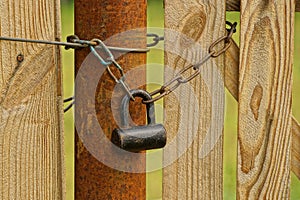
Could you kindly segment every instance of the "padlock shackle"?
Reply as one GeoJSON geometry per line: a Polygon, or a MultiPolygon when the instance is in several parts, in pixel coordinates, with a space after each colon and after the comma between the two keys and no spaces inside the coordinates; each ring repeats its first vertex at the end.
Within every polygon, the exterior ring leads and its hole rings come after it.
{"type": "MultiPolygon", "coordinates": [[[[120,116],[121,122],[121,126],[125,127],[129,127],[129,103],[131,99],[130,98],[128,95],[125,95],[121,103],[121,118],[120,116]]],[[[148,103],[147,105],[146,103],[147,115],[147,120],[148,124],[154,124],[156,123],[155,116],[155,110],[154,103],[148,103]]],[[[139,89],[134,89],[136,90],[130,90],[130,94],[131,93],[133,97],[139,97],[143,99],[144,101],[151,100],[152,98],[150,94],[147,91],[139,89]]]]}

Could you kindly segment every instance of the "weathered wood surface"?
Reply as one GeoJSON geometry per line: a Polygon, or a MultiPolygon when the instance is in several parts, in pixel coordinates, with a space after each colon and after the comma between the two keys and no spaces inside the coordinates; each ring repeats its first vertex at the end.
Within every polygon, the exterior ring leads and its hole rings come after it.
{"type": "Polygon", "coordinates": [[[278,1],[253,1],[241,0],[241,7],[240,59],[239,82],[239,131],[238,136],[237,199],[289,199],[290,176],[291,138],[291,123],[292,79],[294,18],[295,2],[282,0],[278,1]]]}
{"type": "Polygon", "coordinates": [[[293,116],[292,119],[292,142],[291,159],[291,168],[295,175],[300,179],[300,125],[293,116]]]}
{"type": "Polygon", "coordinates": [[[296,1],[295,10],[296,12],[300,12],[300,0],[294,0],[296,1]]]}
{"type": "MultiPolygon", "coordinates": [[[[4,200],[13,199],[64,199],[63,141],[63,125],[61,67],[59,47],[41,44],[20,43],[5,41],[0,41],[0,154],[0,199],[4,200]],[[17,61],[18,54],[24,55],[24,61],[21,55],[17,61]]],[[[60,40],[60,2],[51,0],[26,2],[18,1],[2,0],[0,8],[0,35],[4,36],[48,40],[60,40]]]]}
{"type": "MultiPolygon", "coordinates": [[[[239,68],[239,49],[238,47],[234,42],[233,45],[226,51],[225,56],[225,85],[228,90],[237,101],[238,99],[238,90],[239,68]]],[[[292,117],[292,150],[291,152],[292,156],[291,158],[292,170],[296,176],[300,179],[300,129],[300,125],[294,117],[292,117]]]]}
{"type": "MultiPolygon", "coordinates": [[[[146,30],[128,36],[126,40],[121,38],[114,40],[107,40],[114,35],[132,29],[146,27],[146,1],[142,0],[122,0],[118,1],[112,0],[75,0],[75,32],[80,38],[87,39],[99,38],[113,46],[144,48],[146,47],[146,30]]],[[[146,199],[146,177],[145,173],[136,174],[132,173],[128,173],[110,168],[95,158],[82,142],[76,133],[75,150],[75,199],[146,199]]],[[[98,144],[97,138],[101,131],[93,132],[94,128],[100,125],[107,137],[110,138],[112,130],[117,127],[112,111],[118,109],[111,106],[119,106],[123,93],[112,99],[112,94],[116,84],[108,73],[104,73],[100,80],[94,80],[99,84],[96,93],[93,93],[91,98],[95,97],[96,105],[89,102],[87,106],[93,110],[96,110],[98,120],[95,125],[90,119],[81,125],[88,128],[80,134],[95,141],[94,148],[98,151],[97,155],[108,158],[114,157],[125,166],[130,164],[142,170],[146,169],[146,161],[145,154],[140,154],[138,158],[134,160],[121,155],[117,158],[113,150],[106,146],[101,146],[101,140],[98,144]]],[[[126,72],[136,67],[146,63],[146,53],[129,53],[117,60],[126,72]]],[[[146,119],[144,110],[140,103],[133,107],[132,118],[139,124],[144,124],[146,119]]],[[[89,49],[76,50],[76,73],[82,67],[81,64],[90,52],[89,49]]],[[[85,98],[90,98],[89,92],[92,86],[88,84],[86,85],[76,85],[76,93],[85,98]]],[[[84,111],[81,111],[83,99],[76,96],[76,111],[75,120],[77,120],[84,111]]],[[[101,67],[100,62],[94,58],[89,62],[89,68],[94,69],[96,74],[101,67]]],[[[135,74],[136,80],[141,81],[145,84],[146,76],[145,71],[139,71],[135,74]]],[[[93,79],[93,73],[84,77],[80,77],[88,80],[93,79]]],[[[127,76],[128,84],[134,81],[127,76]]],[[[81,117],[90,117],[90,114],[81,117]]]]}
{"type": "MultiPolygon", "coordinates": [[[[222,151],[223,141],[222,133],[223,131],[223,124],[224,94],[218,92],[220,88],[223,91],[223,80],[219,79],[218,74],[214,69],[212,59],[203,66],[202,76],[200,76],[188,84],[192,90],[183,89],[186,85],[182,86],[177,91],[179,95],[180,103],[171,95],[165,98],[165,124],[168,135],[168,145],[173,145],[170,150],[164,149],[164,164],[171,158],[180,158],[163,170],[163,200],[200,199],[222,199],[223,159],[222,151]],[[207,137],[216,138],[216,145],[212,141],[205,145],[213,146],[212,150],[206,149],[204,144],[207,137]],[[193,142],[189,148],[190,136],[194,137],[193,142]],[[180,157],[179,152],[186,147],[187,149],[180,157]],[[213,124],[212,119],[219,119],[217,124],[213,124]],[[215,128],[221,124],[221,129],[215,128]],[[208,150],[207,155],[204,150],[208,150]]],[[[205,56],[208,48],[213,41],[225,34],[225,1],[213,0],[192,1],[170,0],[165,0],[165,27],[184,34],[193,40],[199,42],[202,49],[198,48],[193,48],[184,38],[180,39],[168,32],[165,33],[165,61],[167,66],[174,67],[175,70],[179,70],[191,64],[195,64],[201,58],[205,56]]],[[[218,58],[218,65],[221,71],[223,70],[224,56],[218,58]]],[[[165,73],[165,81],[169,80],[172,76],[167,70],[165,73]]]]}
{"type": "Polygon", "coordinates": [[[228,90],[236,100],[238,100],[238,96],[239,90],[238,92],[239,80],[239,48],[235,42],[233,42],[229,49],[225,52],[225,85],[228,90]]]}
{"type": "Polygon", "coordinates": [[[240,0],[226,0],[226,10],[229,11],[240,11],[240,0]]]}
{"type": "MultiPolygon", "coordinates": [[[[240,11],[240,0],[226,0],[226,10],[229,11],[240,11]]],[[[295,0],[296,2],[295,10],[296,12],[300,12],[300,0],[295,0]]]]}

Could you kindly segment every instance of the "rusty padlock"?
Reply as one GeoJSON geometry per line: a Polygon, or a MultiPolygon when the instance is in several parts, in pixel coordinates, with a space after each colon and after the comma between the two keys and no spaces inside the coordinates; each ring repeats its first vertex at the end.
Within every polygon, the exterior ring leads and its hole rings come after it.
{"type": "MultiPolygon", "coordinates": [[[[155,119],[155,112],[154,103],[146,104],[147,112],[147,117],[148,125],[138,126],[129,126],[129,104],[130,98],[127,94],[122,100],[121,105],[121,127],[113,130],[111,139],[114,144],[123,149],[128,151],[135,152],[146,150],[162,148],[166,145],[166,130],[162,124],[156,124],[155,119]]],[[[147,92],[143,90],[131,90],[132,97],[140,97],[144,100],[148,100],[152,99],[151,95],[147,92]]]]}

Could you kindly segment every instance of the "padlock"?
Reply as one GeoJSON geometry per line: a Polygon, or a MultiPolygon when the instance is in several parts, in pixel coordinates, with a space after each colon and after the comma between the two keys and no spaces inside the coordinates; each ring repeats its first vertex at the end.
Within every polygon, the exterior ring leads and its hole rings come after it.
{"type": "MultiPolygon", "coordinates": [[[[154,103],[146,104],[147,114],[147,118],[148,124],[141,126],[129,126],[129,104],[130,98],[127,94],[122,100],[121,105],[121,127],[113,130],[111,139],[112,143],[125,150],[133,152],[137,152],[145,150],[155,149],[162,148],[166,145],[166,130],[162,124],[156,124],[155,119],[155,112],[154,103]]],[[[147,92],[143,90],[131,90],[132,97],[140,97],[144,100],[150,100],[152,99],[151,95],[147,92]]]]}

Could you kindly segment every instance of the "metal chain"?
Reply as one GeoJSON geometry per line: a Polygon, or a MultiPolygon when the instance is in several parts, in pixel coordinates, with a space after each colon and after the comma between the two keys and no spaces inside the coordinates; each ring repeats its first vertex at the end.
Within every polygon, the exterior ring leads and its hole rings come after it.
{"type": "MultiPolygon", "coordinates": [[[[76,49],[89,47],[91,51],[95,56],[106,68],[111,77],[113,78],[116,83],[120,84],[133,101],[134,99],[131,93],[128,85],[126,84],[124,70],[115,59],[111,51],[112,50],[124,52],[131,52],[144,53],[149,51],[149,48],[144,49],[134,48],[127,48],[106,46],[102,41],[98,39],[89,40],[83,40],[79,39],[77,35],[67,36],[67,42],[40,40],[18,38],[6,37],[0,36],[0,40],[23,42],[37,43],[55,45],[65,46],[66,50],[71,48],[76,49]],[[120,74],[120,79],[111,71],[110,64],[117,68],[120,74]],[[96,50],[96,47],[102,49],[106,53],[107,57],[105,60],[96,50]]],[[[225,52],[229,48],[232,43],[232,36],[236,31],[237,22],[233,23],[227,21],[225,23],[231,27],[227,29],[228,33],[226,36],[221,37],[211,44],[208,50],[208,54],[198,63],[184,68],[177,73],[174,78],[164,84],[161,88],[150,93],[153,98],[147,101],[143,101],[145,104],[154,102],[164,97],[172,92],[182,84],[189,82],[200,74],[200,67],[205,63],[211,58],[215,58],[219,56],[225,52]],[[224,47],[219,50],[215,50],[215,47],[224,41],[224,47]],[[195,70],[190,76],[184,77],[185,73],[191,69],[195,70]]],[[[147,37],[153,38],[153,42],[148,44],[147,43],[147,47],[152,47],[157,46],[159,42],[164,40],[164,37],[153,33],[148,33],[147,37]]],[[[64,103],[72,101],[63,111],[66,112],[71,109],[75,102],[74,97],[69,98],[64,100],[64,103]]]]}
{"type": "MultiPolygon", "coordinates": [[[[129,95],[132,100],[135,100],[133,96],[130,91],[130,89],[126,82],[124,71],[123,69],[115,59],[111,51],[112,50],[116,50],[128,52],[147,52],[151,49],[145,49],[147,50],[141,49],[123,48],[117,47],[119,48],[106,46],[100,39],[92,39],[91,41],[81,40],[75,35],[71,36],[70,35],[67,39],[68,42],[74,43],[82,45],[88,45],[91,51],[95,57],[99,60],[101,64],[105,66],[109,74],[114,80],[117,84],[121,84],[121,85],[127,94],[128,95],[129,95]],[[112,65],[117,68],[120,74],[120,78],[117,78],[117,74],[116,76],[112,71],[110,67],[110,65],[112,65]],[[106,53],[107,57],[105,60],[96,50],[96,48],[100,48],[101,49],[106,53]]],[[[160,41],[164,40],[164,37],[162,37],[156,34],[152,33],[148,33],[146,37],[151,37],[153,38],[153,42],[149,44],[147,44],[147,47],[153,47],[157,45],[160,41]]],[[[74,100],[73,103],[68,106],[65,110],[66,113],[69,109],[71,109],[74,104],[74,100]]],[[[66,49],[71,48],[68,46],[66,46],[66,49]]]]}
{"type": "MultiPolygon", "coordinates": [[[[134,98],[130,91],[130,89],[125,80],[125,76],[123,68],[118,64],[109,48],[100,40],[98,39],[94,39],[90,42],[97,43],[96,47],[100,47],[106,55],[106,59],[105,59],[96,51],[95,46],[90,45],[90,49],[91,51],[94,55],[99,60],[101,64],[105,66],[107,70],[110,75],[114,80],[116,83],[120,84],[133,101],[135,99],[134,98]],[[110,67],[112,65],[117,68],[120,74],[120,78],[117,78],[117,74],[116,76],[112,71],[110,67]]],[[[153,43],[147,44],[147,47],[153,47],[157,45],[160,41],[164,40],[164,37],[160,37],[159,35],[153,33],[149,33],[148,32],[147,37],[152,37],[153,39],[153,43]]],[[[69,40],[72,40],[73,42],[77,42],[80,40],[78,39],[69,37],[69,40]]]]}
{"type": "MultiPolygon", "coordinates": [[[[204,57],[203,57],[199,63],[184,68],[177,73],[174,78],[164,84],[161,88],[150,93],[153,98],[147,101],[143,101],[144,104],[152,103],[164,97],[172,92],[180,86],[180,85],[191,81],[200,74],[200,67],[208,61],[209,59],[218,57],[227,51],[232,43],[232,36],[236,31],[237,22],[233,23],[226,21],[226,24],[230,26],[228,30],[228,34],[218,39],[209,46],[208,50],[208,54],[204,57]],[[185,78],[184,74],[191,69],[195,70],[192,74],[186,77],[185,78]],[[224,41],[224,45],[222,49],[216,50],[216,46],[224,41]]],[[[73,44],[82,45],[85,47],[88,46],[95,57],[99,60],[101,64],[105,66],[108,72],[115,82],[121,85],[126,92],[133,101],[134,99],[131,93],[128,85],[126,84],[124,70],[118,63],[115,59],[111,51],[112,50],[118,50],[107,46],[99,39],[94,39],[90,41],[81,40],[76,36],[68,36],[68,42],[73,44]],[[102,49],[107,56],[105,60],[94,48],[98,48],[102,49]],[[120,78],[116,78],[118,77],[112,71],[110,67],[112,65],[117,68],[120,74],[120,78]]],[[[164,40],[164,37],[153,33],[148,33],[147,36],[153,38],[153,42],[148,44],[147,43],[147,47],[152,47],[157,46],[159,42],[164,40]]],[[[66,102],[73,101],[63,110],[66,112],[71,109],[75,102],[73,97],[70,98],[63,101],[66,102]]],[[[70,48],[74,48],[74,46],[66,46],[66,49],[70,48]]],[[[128,49],[122,48],[123,51],[128,51],[128,49]]],[[[144,52],[139,49],[134,49],[140,52],[144,52]]],[[[132,51],[133,49],[130,49],[132,51]]]]}
{"type": "Polygon", "coordinates": [[[169,81],[164,84],[161,88],[154,91],[149,94],[153,97],[151,100],[143,101],[144,104],[152,103],[164,97],[172,92],[182,84],[189,82],[199,75],[200,73],[200,66],[201,66],[206,63],[209,59],[218,57],[219,56],[226,52],[226,51],[230,46],[232,43],[232,36],[236,31],[237,22],[233,23],[227,22],[225,23],[231,27],[227,29],[228,33],[226,36],[223,36],[218,39],[214,42],[212,43],[208,49],[208,54],[203,58],[202,58],[200,62],[194,65],[191,65],[182,69],[169,81]],[[215,46],[223,42],[224,42],[224,47],[221,49],[217,50],[216,51],[215,46]],[[191,69],[193,69],[193,73],[187,77],[184,76],[185,73],[191,69]]]}
{"type": "Polygon", "coordinates": [[[91,51],[94,55],[100,62],[101,64],[105,66],[107,70],[110,75],[114,80],[116,83],[121,84],[121,85],[125,91],[130,97],[133,101],[134,99],[134,98],[131,93],[130,90],[129,86],[126,84],[125,80],[125,76],[123,68],[121,67],[115,59],[112,53],[102,41],[98,39],[94,39],[91,41],[99,43],[98,44],[98,48],[99,47],[106,53],[107,57],[105,60],[96,50],[94,46],[90,46],[90,49],[91,51]],[[115,75],[112,71],[110,67],[110,65],[112,65],[117,68],[120,74],[121,75],[115,75]],[[120,78],[117,78],[117,76],[120,76],[120,78]]]}
{"type": "Polygon", "coordinates": [[[149,33],[148,32],[147,37],[152,38],[153,42],[148,44],[147,43],[147,47],[153,47],[157,45],[158,45],[159,42],[164,40],[164,36],[160,36],[154,33],[149,33]]]}

